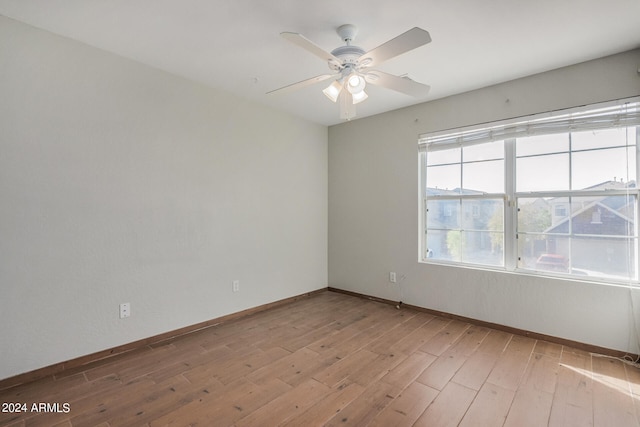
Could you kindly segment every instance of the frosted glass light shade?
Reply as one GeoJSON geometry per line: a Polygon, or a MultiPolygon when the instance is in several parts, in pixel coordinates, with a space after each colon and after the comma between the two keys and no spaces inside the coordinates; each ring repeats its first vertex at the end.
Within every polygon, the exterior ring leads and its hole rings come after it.
{"type": "Polygon", "coordinates": [[[356,93],[352,93],[353,103],[353,104],[357,104],[363,101],[368,98],[368,96],[364,90],[361,91],[356,93]]]}
{"type": "Polygon", "coordinates": [[[338,97],[342,89],[342,85],[337,81],[334,81],[333,83],[323,90],[323,92],[333,103],[337,102],[338,97]]]}
{"type": "Polygon", "coordinates": [[[347,80],[347,89],[350,93],[355,94],[362,92],[365,88],[366,84],[364,77],[354,73],[347,80]]]}

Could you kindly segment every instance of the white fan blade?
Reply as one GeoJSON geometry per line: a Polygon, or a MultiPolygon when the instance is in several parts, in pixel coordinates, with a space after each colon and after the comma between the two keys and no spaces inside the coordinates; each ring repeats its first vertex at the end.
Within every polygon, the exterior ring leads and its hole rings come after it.
{"type": "Polygon", "coordinates": [[[362,55],[359,59],[360,64],[365,67],[376,66],[385,61],[431,42],[431,37],[427,31],[417,27],[415,27],[410,30],[394,38],[362,55]]]}
{"type": "Polygon", "coordinates": [[[338,65],[342,63],[341,60],[330,53],[326,51],[302,35],[298,33],[288,32],[284,32],[280,34],[284,38],[315,55],[322,59],[326,61],[335,61],[338,65]]]}
{"type": "Polygon", "coordinates": [[[425,97],[430,89],[430,86],[417,82],[406,77],[400,77],[377,70],[370,70],[365,75],[365,80],[369,83],[380,86],[415,97],[425,97]]]}
{"type": "Polygon", "coordinates": [[[295,83],[267,92],[267,94],[278,93],[284,93],[299,89],[331,78],[341,74],[325,74],[321,75],[295,83]]]}

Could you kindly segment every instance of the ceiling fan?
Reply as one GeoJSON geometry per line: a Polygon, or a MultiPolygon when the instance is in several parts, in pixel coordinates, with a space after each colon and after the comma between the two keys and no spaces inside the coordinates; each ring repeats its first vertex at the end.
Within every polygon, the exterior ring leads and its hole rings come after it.
{"type": "Polygon", "coordinates": [[[340,103],[340,118],[349,120],[355,116],[355,105],[365,100],[368,96],[364,90],[367,83],[383,87],[412,96],[421,97],[427,94],[430,87],[406,77],[397,76],[370,68],[390,59],[431,42],[431,37],[427,31],[417,27],[413,28],[375,48],[367,52],[360,47],[351,44],[355,38],[358,30],[356,26],[348,24],[337,27],[337,33],[346,45],[338,47],[329,53],[299,33],[289,32],[280,33],[282,37],[326,61],[333,74],[324,74],[279,88],[269,92],[267,94],[287,92],[333,78],[335,80],[322,91],[331,101],[340,103]]]}

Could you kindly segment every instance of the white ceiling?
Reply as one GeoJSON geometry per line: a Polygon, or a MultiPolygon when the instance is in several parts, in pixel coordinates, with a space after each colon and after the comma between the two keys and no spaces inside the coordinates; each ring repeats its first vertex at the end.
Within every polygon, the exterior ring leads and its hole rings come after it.
{"type": "Polygon", "coordinates": [[[354,43],[368,51],[415,26],[429,30],[433,42],[382,64],[380,70],[399,75],[406,74],[414,80],[432,86],[427,98],[418,99],[378,87],[368,87],[369,99],[357,106],[357,117],[363,117],[640,47],[640,0],[392,0],[328,0],[316,1],[294,0],[0,0],[0,14],[158,68],[325,125],[340,123],[338,106],[327,99],[321,91],[328,83],[320,83],[295,92],[266,95],[268,91],[330,71],[324,61],[278,36],[283,31],[299,32],[329,52],[342,43],[334,29],[345,23],[358,25],[359,33],[354,43]]]}

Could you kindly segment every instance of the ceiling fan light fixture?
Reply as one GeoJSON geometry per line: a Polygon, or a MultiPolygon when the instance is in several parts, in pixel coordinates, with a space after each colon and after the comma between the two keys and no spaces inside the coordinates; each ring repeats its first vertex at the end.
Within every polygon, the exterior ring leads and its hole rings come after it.
{"type": "Polygon", "coordinates": [[[352,73],[347,80],[347,89],[351,94],[355,94],[359,93],[363,91],[366,85],[365,78],[355,73],[352,73]]]}
{"type": "Polygon", "coordinates": [[[357,104],[367,99],[369,97],[368,96],[364,90],[360,90],[362,91],[356,93],[352,93],[353,103],[353,104],[357,104]]]}
{"type": "Polygon", "coordinates": [[[342,86],[337,80],[333,82],[333,83],[323,90],[323,92],[333,103],[337,102],[338,97],[342,89],[342,86]]]}
{"type": "Polygon", "coordinates": [[[301,34],[292,32],[281,32],[282,37],[326,62],[333,74],[325,74],[282,87],[267,93],[285,92],[308,86],[324,80],[336,79],[322,91],[331,101],[338,104],[341,118],[349,120],[355,117],[355,105],[367,99],[368,95],[364,90],[367,83],[396,91],[410,96],[425,97],[430,87],[410,79],[390,74],[370,68],[431,42],[431,37],[427,31],[417,27],[411,29],[367,52],[363,49],[352,44],[357,32],[357,27],[350,24],[340,26],[336,31],[345,44],[328,52],[305,37],[301,34]]]}

